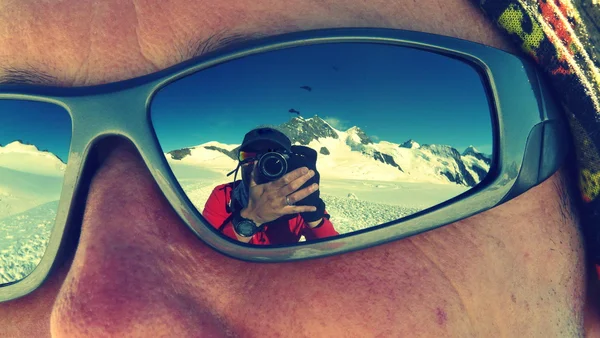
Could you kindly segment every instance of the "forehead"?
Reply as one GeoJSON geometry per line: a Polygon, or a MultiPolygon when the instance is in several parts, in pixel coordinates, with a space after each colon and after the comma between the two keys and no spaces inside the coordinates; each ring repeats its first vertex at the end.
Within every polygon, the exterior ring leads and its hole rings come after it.
{"type": "Polygon", "coordinates": [[[90,85],[117,81],[150,73],[178,63],[241,38],[271,35],[286,32],[329,27],[354,27],[361,26],[399,28],[449,35],[508,49],[508,45],[469,0],[401,0],[397,1],[379,0],[360,2],[349,0],[280,1],[262,0],[227,0],[203,1],[181,0],[161,1],[89,0],[39,1],[29,0],[4,2],[0,1],[0,77],[25,71],[38,73],[38,81],[61,85],[90,85]]]}

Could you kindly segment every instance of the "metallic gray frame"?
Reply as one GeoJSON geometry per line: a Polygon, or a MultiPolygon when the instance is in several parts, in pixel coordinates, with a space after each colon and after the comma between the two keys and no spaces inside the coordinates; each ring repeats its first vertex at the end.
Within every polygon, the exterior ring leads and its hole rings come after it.
{"type": "Polygon", "coordinates": [[[179,216],[199,238],[223,254],[248,261],[269,262],[290,261],[332,255],[360,249],[400,239],[436,228],[486,210],[515,197],[543,181],[556,171],[563,162],[567,152],[567,129],[560,112],[550,96],[534,65],[512,54],[473,42],[419,32],[374,28],[345,28],[301,32],[272,37],[248,43],[239,48],[214,52],[159,72],[138,78],[105,85],[74,88],[0,85],[0,99],[19,99],[48,102],[63,106],[71,115],[73,124],[71,146],[56,222],[45,253],[38,267],[27,277],[17,282],[0,287],[0,301],[15,299],[34,291],[61,260],[56,258],[60,248],[65,245],[64,231],[72,211],[86,159],[93,146],[103,137],[117,135],[129,139],[136,147],[163,193],[179,216]],[[382,43],[423,49],[461,59],[473,65],[479,72],[487,86],[494,125],[494,155],[491,172],[477,187],[447,202],[399,221],[392,222],[363,231],[320,241],[285,247],[259,247],[237,243],[219,236],[212,226],[203,224],[204,220],[190,202],[176,180],[159,145],[151,124],[149,109],[154,93],[164,86],[182,77],[226,61],[252,54],[303,45],[340,42],[382,43]]]}

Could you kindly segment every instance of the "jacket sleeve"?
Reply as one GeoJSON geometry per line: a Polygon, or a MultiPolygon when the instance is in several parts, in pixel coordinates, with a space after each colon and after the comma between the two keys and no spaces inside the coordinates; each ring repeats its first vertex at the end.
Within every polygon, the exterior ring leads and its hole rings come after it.
{"type": "MultiPolygon", "coordinates": [[[[226,210],[231,197],[231,188],[225,185],[221,185],[214,188],[205,205],[202,215],[216,230],[222,229],[220,233],[234,240],[239,241],[234,231],[231,218],[232,214],[226,210]]],[[[257,239],[255,234],[250,240],[249,244],[257,244],[257,239]]]]}
{"type": "Polygon", "coordinates": [[[323,224],[315,228],[311,228],[303,219],[303,225],[304,229],[303,234],[307,241],[339,235],[339,234],[335,229],[332,223],[329,219],[329,215],[325,210],[325,215],[323,218],[323,224]]]}
{"type": "Polygon", "coordinates": [[[214,188],[205,205],[202,215],[217,231],[222,227],[221,233],[230,238],[237,240],[237,238],[234,232],[231,220],[231,213],[227,212],[227,207],[230,197],[230,189],[223,185],[221,185],[214,188]]]}

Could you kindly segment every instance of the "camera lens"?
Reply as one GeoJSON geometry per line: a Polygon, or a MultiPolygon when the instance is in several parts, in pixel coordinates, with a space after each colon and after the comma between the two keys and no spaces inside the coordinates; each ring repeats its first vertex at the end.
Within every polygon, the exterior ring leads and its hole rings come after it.
{"type": "Polygon", "coordinates": [[[274,180],[279,178],[284,175],[287,171],[287,162],[281,154],[273,152],[274,153],[268,153],[261,157],[258,164],[260,170],[263,175],[270,180],[274,180]]]}

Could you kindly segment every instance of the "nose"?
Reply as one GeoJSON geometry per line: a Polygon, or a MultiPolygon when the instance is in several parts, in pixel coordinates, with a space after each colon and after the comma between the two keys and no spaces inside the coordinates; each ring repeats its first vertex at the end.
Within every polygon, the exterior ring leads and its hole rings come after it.
{"type": "Polygon", "coordinates": [[[210,276],[226,258],[206,247],[179,219],[161,193],[134,147],[127,142],[119,142],[108,155],[92,180],[82,223],[80,240],[70,269],[56,300],[51,316],[51,329],[53,337],[108,336],[204,336],[217,337],[227,331],[216,314],[220,297],[198,276],[210,276]]]}

